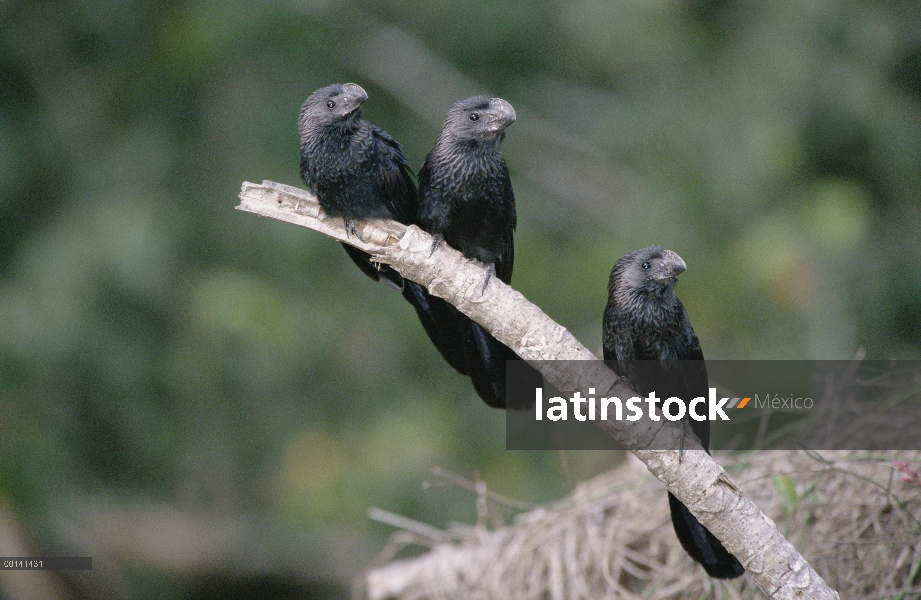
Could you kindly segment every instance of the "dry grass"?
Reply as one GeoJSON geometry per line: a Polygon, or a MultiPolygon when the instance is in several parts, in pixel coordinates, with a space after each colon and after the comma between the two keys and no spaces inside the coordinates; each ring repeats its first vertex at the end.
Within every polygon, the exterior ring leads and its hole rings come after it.
{"type": "MultiPolygon", "coordinates": [[[[514,525],[490,532],[481,527],[453,532],[462,541],[437,543],[417,566],[419,583],[402,587],[398,597],[407,600],[430,598],[483,598],[561,600],[609,598],[643,599],[764,598],[745,577],[731,582],[714,582],[684,552],[672,531],[664,487],[652,478],[640,463],[632,458],[625,465],[579,486],[570,497],[556,505],[522,514],[514,525]]],[[[893,459],[921,465],[921,453],[766,451],[720,457],[738,484],[778,526],[842,598],[883,599],[921,599],[921,486],[903,481],[893,467],[893,459]]],[[[411,561],[400,561],[411,578],[411,561]]]]}

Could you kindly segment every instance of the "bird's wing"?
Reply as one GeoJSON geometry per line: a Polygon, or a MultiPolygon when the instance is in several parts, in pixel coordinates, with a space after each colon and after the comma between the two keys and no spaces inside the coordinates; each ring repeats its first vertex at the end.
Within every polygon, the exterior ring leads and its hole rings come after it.
{"type": "Polygon", "coordinates": [[[611,343],[605,338],[603,346],[603,356],[605,361],[617,361],[617,356],[616,345],[611,343]]]}
{"type": "Polygon", "coordinates": [[[376,167],[375,180],[378,184],[378,191],[388,208],[393,214],[396,220],[405,224],[413,223],[416,219],[417,207],[417,194],[413,173],[401,151],[400,145],[385,131],[372,125],[372,131],[376,153],[379,157],[376,167]]]}
{"type": "MultiPolygon", "coordinates": [[[[683,306],[681,306],[683,327],[679,336],[675,341],[676,353],[686,389],[686,401],[690,402],[694,397],[707,397],[709,390],[709,381],[703,354],[699,341],[683,306]]],[[[691,427],[705,449],[709,449],[710,437],[710,421],[699,422],[691,419],[690,423],[691,427]]]]}
{"type": "Polygon", "coordinates": [[[514,195],[510,178],[506,168],[502,183],[503,188],[502,193],[501,205],[509,211],[508,222],[509,227],[506,232],[501,241],[501,247],[495,267],[497,276],[506,284],[510,284],[512,276],[514,261],[514,246],[513,233],[516,227],[516,216],[514,195]]]}
{"type": "MultiPolygon", "coordinates": [[[[634,340],[629,327],[624,327],[624,316],[619,314],[617,306],[610,301],[605,310],[603,321],[603,353],[605,361],[621,361],[635,358],[634,340]]],[[[624,375],[618,370],[619,374],[624,375]]]]}
{"type": "Polygon", "coordinates": [[[639,392],[643,393],[647,386],[643,385],[643,377],[637,368],[643,364],[638,362],[638,354],[637,344],[630,327],[624,325],[623,316],[617,314],[617,308],[609,304],[605,311],[603,341],[603,355],[608,367],[621,376],[627,378],[632,388],[639,392]]]}
{"type": "Polygon", "coordinates": [[[510,232],[501,239],[501,247],[499,255],[495,265],[496,274],[500,280],[507,284],[511,282],[514,260],[514,243],[512,234],[510,232]]]}

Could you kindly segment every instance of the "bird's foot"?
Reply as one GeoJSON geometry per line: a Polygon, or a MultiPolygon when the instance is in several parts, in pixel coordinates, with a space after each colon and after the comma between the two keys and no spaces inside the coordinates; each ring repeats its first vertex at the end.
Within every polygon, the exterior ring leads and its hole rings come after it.
{"type": "Polygon", "coordinates": [[[355,219],[344,219],[347,236],[353,235],[361,242],[365,243],[366,241],[357,229],[357,225],[355,219]]]}
{"type": "Polygon", "coordinates": [[[433,240],[430,251],[429,258],[433,255],[439,246],[445,242],[445,240],[443,236],[439,234],[432,235],[433,240]]]}
{"type": "Polygon", "coordinates": [[[492,277],[496,271],[494,264],[491,263],[487,265],[488,271],[481,288],[480,294],[481,296],[485,294],[487,288],[490,281],[492,277]]]}

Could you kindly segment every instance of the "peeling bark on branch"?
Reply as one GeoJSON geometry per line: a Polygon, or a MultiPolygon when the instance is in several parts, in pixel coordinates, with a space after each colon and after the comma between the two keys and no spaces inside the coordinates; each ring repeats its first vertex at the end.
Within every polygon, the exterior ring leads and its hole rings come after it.
{"type": "MultiPolygon", "coordinates": [[[[238,209],[306,227],[365,251],[397,269],[405,277],[426,286],[432,294],[442,297],[481,325],[525,360],[554,361],[593,360],[592,367],[574,372],[564,362],[539,364],[543,376],[561,391],[585,388],[582,378],[588,378],[599,391],[608,388],[607,394],[624,398],[638,395],[567,331],[511,287],[492,276],[484,290],[488,270],[443,243],[432,252],[434,238],[415,226],[406,226],[390,221],[368,221],[357,224],[362,240],[348,234],[340,219],[325,217],[312,193],[266,180],[263,184],[243,183],[238,209]]],[[[772,599],[832,599],[838,596],[750,500],[745,498],[720,466],[690,439],[684,446],[698,449],[686,451],[680,464],[677,448],[680,429],[663,421],[644,427],[614,420],[598,424],[625,447],[671,447],[677,450],[644,450],[633,452],[743,564],[750,578],[772,599]]],[[[402,584],[382,589],[366,590],[371,599],[400,598],[413,579],[412,572],[423,573],[426,555],[407,562],[402,584]]],[[[457,549],[459,562],[470,548],[457,549]]]]}

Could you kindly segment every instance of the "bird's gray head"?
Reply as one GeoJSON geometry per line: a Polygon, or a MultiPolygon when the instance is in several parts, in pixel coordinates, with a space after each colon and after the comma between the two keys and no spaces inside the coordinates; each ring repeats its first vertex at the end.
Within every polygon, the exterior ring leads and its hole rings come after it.
{"type": "Polygon", "coordinates": [[[333,126],[342,123],[360,118],[362,105],[369,97],[362,87],[353,83],[331,85],[318,89],[309,96],[302,106],[298,122],[299,131],[303,134],[305,131],[333,126]]]}
{"type": "Polygon", "coordinates": [[[442,130],[442,135],[458,141],[473,140],[487,140],[499,138],[503,135],[504,129],[516,121],[516,115],[512,106],[507,102],[498,98],[490,98],[486,96],[475,96],[456,103],[449,111],[442,130]]]}
{"type": "Polygon", "coordinates": [[[686,265],[682,258],[673,251],[657,246],[652,246],[628,253],[619,259],[612,270],[609,285],[609,291],[611,295],[637,292],[652,293],[664,293],[672,290],[677,282],[677,277],[687,269],[686,265]]]}

